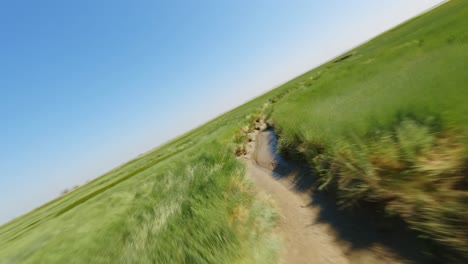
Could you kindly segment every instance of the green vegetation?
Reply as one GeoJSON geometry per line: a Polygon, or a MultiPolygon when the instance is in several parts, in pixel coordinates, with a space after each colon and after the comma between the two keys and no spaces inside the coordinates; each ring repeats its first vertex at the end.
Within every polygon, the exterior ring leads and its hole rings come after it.
{"type": "Polygon", "coordinates": [[[421,231],[426,236],[458,252],[468,255],[468,177],[467,173],[468,99],[468,30],[468,3],[464,1],[452,1],[422,16],[414,19],[392,30],[296,79],[279,89],[292,90],[276,102],[271,120],[280,135],[281,152],[290,157],[308,162],[321,176],[321,189],[334,190],[339,194],[341,206],[351,206],[365,202],[381,204],[388,214],[401,216],[413,229],[421,231]]]}
{"type": "Polygon", "coordinates": [[[253,187],[244,177],[244,166],[234,155],[235,144],[233,138],[238,128],[246,126],[251,118],[247,118],[248,113],[257,111],[254,107],[237,110],[206,125],[77,189],[72,191],[16,220],[0,228],[0,263],[228,263],[232,262],[247,263],[275,263],[278,242],[272,231],[276,223],[277,216],[266,198],[256,197],[253,187]]]}
{"type": "Polygon", "coordinates": [[[244,154],[249,132],[253,129],[252,122],[264,115],[279,133],[281,150],[286,156],[306,162],[320,174],[321,188],[338,192],[342,207],[369,202],[383,206],[388,214],[401,217],[414,229],[458,254],[468,254],[468,178],[467,174],[468,98],[467,84],[468,54],[468,2],[452,1],[428,13],[412,20],[171,142],[5,225],[0,228],[0,263],[275,263],[278,244],[273,232],[277,217],[266,199],[256,196],[252,186],[244,177],[244,166],[234,155],[244,154]]]}

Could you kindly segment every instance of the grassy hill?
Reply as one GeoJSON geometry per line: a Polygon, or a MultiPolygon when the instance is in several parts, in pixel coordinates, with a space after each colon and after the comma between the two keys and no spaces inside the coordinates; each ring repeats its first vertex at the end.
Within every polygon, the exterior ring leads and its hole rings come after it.
{"type": "Polygon", "coordinates": [[[281,137],[281,149],[285,155],[307,162],[321,177],[321,188],[338,192],[341,206],[354,206],[367,202],[381,205],[385,214],[400,217],[414,229],[445,246],[467,254],[468,250],[468,168],[467,157],[468,115],[468,73],[468,3],[464,1],[452,1],[440,7],[410,21],[325,64],[285,85],[282,89],[289,90],[273,107],[272,121],[281,137]]]}
{"type": "Polygon", "coordinates": [[[339,194],[341,207],[371,202],[381,207],[384,214],[402,218],[412,228],[456,254],[468,254],[468,165],[467,137],[468,133],[468,30],[468,2],[460,0],[449,2],[388,32],[337,58],[141,157],[5,225],[0,228],[0,263],[226,263],[230,262],[253,263],[271,263],[276,261],[279,243],[273,232],[278,217],[266,198],[254,196],[254,186],[244,178],[244,164],[234,156],[246,141],[241,131],[263,114],[279,134],[281,151],[287,157],[305,162],[320,176],[321,188],[339,194]]]}
{"type": "Polygon", "coordinates": [[[137,159],[1,227],[0,232],[0,263],[175,263],[179,262],[198,263],[226,263],[243,259],[247,262],[269,263],[275,260],[277,244],[271,232],[277,217],[266,200],[253,200],[253,186],[245,180],[243,164],[235,158],[232,138],[235,131],[247,122],[246,116],[255,110],[251,107],[246,107],[232,112],[165,145],[144,156],[137,159]]]}

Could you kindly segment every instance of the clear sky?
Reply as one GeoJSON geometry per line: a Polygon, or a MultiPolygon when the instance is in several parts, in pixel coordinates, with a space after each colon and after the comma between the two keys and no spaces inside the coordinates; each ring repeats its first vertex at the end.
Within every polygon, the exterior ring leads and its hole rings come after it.
{"type": "Polygon", "coordinates": [[[58,196],[63,189],[82,184],[158,145],[308,70],[354,46],[437,4],[441,0],[348,0],[296,1],[291,0],[171,1],[155,1],[83,0],[77,1],[49,0],[35,1],[1,1],[0,9],[0,225],[58,196]]]}

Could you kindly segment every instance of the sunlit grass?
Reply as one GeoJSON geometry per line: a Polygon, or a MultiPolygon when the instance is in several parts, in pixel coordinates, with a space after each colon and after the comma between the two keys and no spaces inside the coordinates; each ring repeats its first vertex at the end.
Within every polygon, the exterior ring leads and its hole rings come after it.
{"type": "Polygon", "coordinates": [[[468,150],[466,146],[468,135],[468,73],[468,35],[466,28],[468,21],[468,4],[463,1],[453,1],[421,17],[415,19],[298,78],[282,87],[285,91],[276,99],[271,121],[280,135],[280,145],[282,153],[291,158],[308,162],[321,176],[321,189],[335,190],[339,196],[341,205],[351,206],[364,202],[380,203],[390,215],[397,215],[409,223],[412,228],[422,232],[425,236],[453,250],[468,254],[468,216],[466,212],[468,199],[468,150]]]}
{"type": "Polygon", "coordinates": [[[240,110],[236,110],[161,147],[63,196],[0,228],[0,263],[228,263],[232,262],[247,263],[270,263],[275,261],[278,244],[273,231],[276,221],[275,213],[267,201],[256,199],[253,187],[244,176],[244,164],[234,156],[236,143],[233,139],[239,128],[250,124],[251,114],[258,111],[255,103],[240,110]]]}

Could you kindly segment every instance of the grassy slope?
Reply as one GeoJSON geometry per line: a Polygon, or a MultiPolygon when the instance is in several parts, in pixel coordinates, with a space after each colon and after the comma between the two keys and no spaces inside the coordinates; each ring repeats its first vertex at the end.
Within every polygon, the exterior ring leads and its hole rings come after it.
{"type": "Polygon", "coordinates": [[[156,263],[187,262],[191,263],[262,262],[274,262],[277,245],[271,233],[276,217],[268,203],[260,199],[254,200],[253,188],[244,178],[244,166],[234,157],[233,135],[248,121],[247,117],[249,113],[257,111],[260,102],[247,105],[213,121],[87,184],[5,225],[0,228],[0,263],[156,263]]]}
{"type": "Polygon", "coordinates": [[[468,81],[465,73],[468,52],[465,26],[468,18],[467,5],[462,1],[454,1],[389,32],[350,52],[352,56],[336,63],[330,62],[220,117],[176,140],[105,175],[92,182],[5,225],[0,228],[0,263],[84,263],[91,262],[109,263],[132,262],[142,263],[165,262],[215,263],[238,262],[270,262],[274,260],[275,244],[271,234],[276,216],[265,202],[254,198],[251,186],[243,179],[243,165],[233,157],[235,144],[241,141],[236,133],[249,122],[248,116],[259,111],[266,102],[274,102],[268,109],[272,112],[272,121],[280,132],[283,149],[309,161],[315,158],[318,150],[332,160],[337,141],[355,145],[355,139],[365,145],[373,140],[367,135],[377,128],[388,130],[397,124],[402,114],[411,114],[418,120],[437,113],[437,120],[443,120],[443,127],[456,128],[459,134],[466,135],[468,130],[467,92],[462,88],[468,81]]]}
{"type": "Polygon", "coordinates": [[[468,156],[466,147],[468,132],[468,73],[468,1],[452,1],[420,17],[414,19],[329,62],[285,85],[291,92],[276,103],[271,119],[280,134],[282,151],[294,158],[302,159],[312,165],[322,177],[322,189],[326,188],[336,190],[341,198],[341,204],[350,206],[364,202],[373,202],[382,205],[386,213],[399,216],[409,223],[411,227],[423,232],[427,236],[454,250],[468,254],[468,215],[466,211],[468,200],[468,156]]]}

